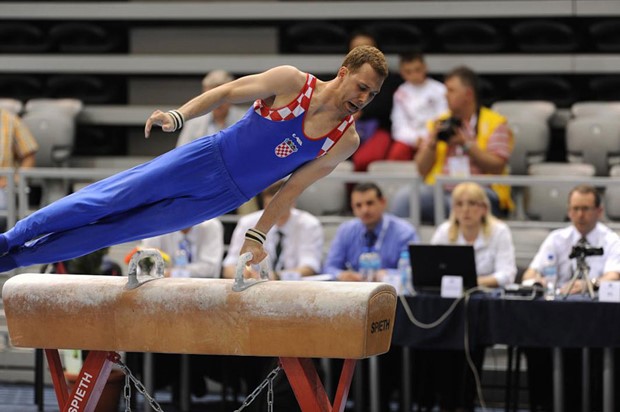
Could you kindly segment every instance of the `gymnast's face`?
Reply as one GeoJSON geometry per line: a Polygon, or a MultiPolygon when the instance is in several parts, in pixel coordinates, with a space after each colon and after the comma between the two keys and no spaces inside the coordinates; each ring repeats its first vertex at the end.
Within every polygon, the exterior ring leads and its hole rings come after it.
{"type": "Polygon", "coordinates": [[[344,111],[348,114],[354,114],[362,109],[372,101],[379,92],[383,84],[384,78],[377,74],[373,68],[367,62],[354,73],[345,67],[341,67],[338,74],[342,81],[341,88],[341,98],[344,111]]]}
{"type": "Polygon", "coordinates": [[[353,191],[351,195],[351,204],[352,210],[355,216],[360,219],[365,226],[370,229],[374,228],[381,220],[381,219],[386,207],[386,202],[383,197],[379,197],[377,192],[373,189],[361,192],[357,191],[353,191]]]}

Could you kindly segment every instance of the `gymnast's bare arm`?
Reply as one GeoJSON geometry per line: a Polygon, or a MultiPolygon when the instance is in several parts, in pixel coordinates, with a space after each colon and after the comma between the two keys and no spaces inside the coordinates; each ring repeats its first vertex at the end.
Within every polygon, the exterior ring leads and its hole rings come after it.
{"type": "MultiPolygon", "coordinates": [[[[351,126],[327,154],[306,164],[294,172],[284,185],[273,198],[257,223],[255,227],[263,233],[267,233],[283,213],[291,208],[294,202],[303,191],[312,184],[333,171],[339,163],[349,158],[355,151],[359,145],[359,137],[353,126],[351,126]]],[[[253,256],[251,264],[258,264],[267,255],[262,246],[255,242],[246,239],[239,254],[252,252],[253,256]]]]}
{"type": "MultiPolygon", "coordinates": [[[[181,106],[178,110],[183,116],[185,121],[205,114],[224,103],[230,103],[235,104],[253,101],[257,99],[264,99],[273,98],[276,105],[279,101],[288,102],[296,97],[306,80],[306,74],[292,66],[279,66],[259,74],[249,75],[210,90],[198,96],[181,106]]],[[[146,120],[145,131],[145,137],[149,136],[153,125],[159,126],[167,133],[175,130],[173,119],[170,114],[157,110],[146,120]]]]}

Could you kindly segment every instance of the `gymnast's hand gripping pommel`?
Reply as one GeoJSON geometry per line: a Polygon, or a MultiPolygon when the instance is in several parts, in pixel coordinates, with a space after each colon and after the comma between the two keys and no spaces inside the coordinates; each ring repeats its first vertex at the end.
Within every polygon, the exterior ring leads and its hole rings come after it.
{"type": "Polygon", "coordinates": [[[252,252],[248,252],[241,255],[238,260],[236,268],[235,279],[232,290],[237,292],[242,291],[256,284],[269,280],[269,276],[270,266],[268,257],[266,257],[259,263],[260,273],[260,280],[252,279],[244,279],[244,268],[253,258],[252,252]]]}

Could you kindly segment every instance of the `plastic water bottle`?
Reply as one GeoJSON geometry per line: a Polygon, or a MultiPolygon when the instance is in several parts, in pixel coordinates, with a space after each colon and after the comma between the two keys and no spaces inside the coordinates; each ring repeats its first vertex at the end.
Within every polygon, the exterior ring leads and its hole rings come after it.
{"type": "Polygon", "coordinates": [[[189,262],[187,251],[181,247],[176,250],[174,258],[174,267],[171,273],[172,277],[189,277],[189,273],[187,269],[187,266],[189,262]]]}
{"type": "Polygon", "coordinates": [[[381,267],[381,259],[379,254],[373,251],[366,251],[360,255],[359,262],[359,272],[362,276],[362,280],[365,281],[371,282],[376,280],[376,276],[381,267]]]}
{"type": "Polygon", "coordinates": [[[368,254],[367,252],[363,252],[359,257],[358,267],[358,271],[362,277],[363,282],[364,281],[368,281],[367,280],[370,275],[370,266],[371,266],[368,254]]]}
{"type": "Polygon", "coordinates": [[[381,260],[381,258],[379,254],[373,251],[369,253],[370,255],[370,259],[371,277],[368,281],[377,281],[378,273],[381,269],[382,265],[381,260]]]}
{"type": "Polygon", "coordinates": [[[548,254],[542,270],[542,274],[546,282],[546,286],[544,296],[546,300],[555,300],[555,291],[557,280],[557,264],[554,254],[548,254]]]}
{"type": "Polygon", "coordinates": [[[410,263],[409,252],[406,250],[401,251],[400,257],[398,263],[398,271],[400,275],[400,289],[402,294],[408,295],[412,289],[412,276],[410,263]]]}

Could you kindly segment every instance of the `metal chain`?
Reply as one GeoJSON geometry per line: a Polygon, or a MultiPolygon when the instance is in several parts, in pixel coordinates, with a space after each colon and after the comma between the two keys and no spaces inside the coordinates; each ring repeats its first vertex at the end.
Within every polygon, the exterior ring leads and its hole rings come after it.
{"type": "Polygon", "coordinates": [[[251,393],[247,396],[240,408],[233,412],[239,412],[243,410],[252,403],[259,394],[263,391],[266,386],[268,386],[267,400],[268,404],[268,412],[273,412],[274,397],[273,386],[273,382],[282,368],[279,364],[278,366],[271,371],[263,382],[251,393]]]}
{"type": "Polygon", "coordinates": [[[159,404],[146,390],[143,384],[134,376],[129,368],[119,359],[115,359],[115,361],[126,375],[124,391],[124,395],[126,404],[125,411],[127,412],[131,412],[130,406],[131,394],[131,390],[129,382],[131,380],[134,384],[138,392],[142,394],[149,403],[152,409],[157,412],[164,412],[159,404]]]}
{"type": "Polygon", "coordinates": [[[125,412],[131,412],[131,390],[130,379],[129,374],[125,374],[125,378],[124,393],[123,393],[125,401],[125,412]]]}

